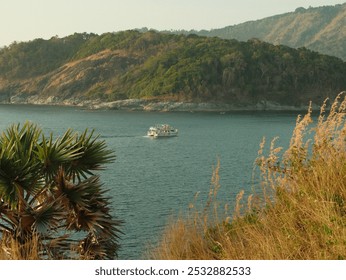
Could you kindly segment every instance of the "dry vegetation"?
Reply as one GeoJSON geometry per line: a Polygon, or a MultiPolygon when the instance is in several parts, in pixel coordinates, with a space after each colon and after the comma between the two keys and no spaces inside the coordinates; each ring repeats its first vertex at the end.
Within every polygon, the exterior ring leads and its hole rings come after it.
{"type": "Polygon", "coordinates": [[[22,244],[18,242],[13,238],[9,236],[5,236],[0,241],[0,260],[38,260],[42,258],[40,255],[40,250],[41,244],[40,246],[39,238],[35,237],[30,239],[22,244]]]}
{"type": "Polygon", "coordinates": [[[271,142],[269,154],[264,156],[265,140],[261,143],[254,174],[260,177],[260,183],[254,187],[253,193],[245,199],[243,191],[236,197],[236,208],[232,217],[219,215],[222,211],[214,197],[219,187],[218,175],[219,167],[215,167],[209,198],[204,209],[174,221],[167,227],[159,245],[148,254],[151,259],[310,259],[346,259],[346,98],[344,93],[339,95],[332,105],[329,113],[325,113],[326,103],[322,106],[317,123],[313,124],[310,110],[303,118],[299,116],[287,151],[275,147],[275,139],[271,142]]]}

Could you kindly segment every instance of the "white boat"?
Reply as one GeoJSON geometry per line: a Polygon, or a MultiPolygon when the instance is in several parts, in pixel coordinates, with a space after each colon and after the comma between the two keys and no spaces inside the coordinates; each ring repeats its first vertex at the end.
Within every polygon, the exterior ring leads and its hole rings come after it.
{"type": "Polygon", "coordinates": [[[174,128],[171,126],[167,124],[160,124],[158,125],[157,125],[150,127],[147,133],[148,136],[156,138],[161,137],[173,137],[178,135],[178,129],[174,128]]]}

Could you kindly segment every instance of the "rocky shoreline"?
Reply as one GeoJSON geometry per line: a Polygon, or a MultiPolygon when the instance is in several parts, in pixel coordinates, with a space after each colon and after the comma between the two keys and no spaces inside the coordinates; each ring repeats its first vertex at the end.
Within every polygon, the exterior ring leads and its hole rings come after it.
{"type": "MultiPolygon", "coordinates": [[[[96,110],[116,110],[139,111],[170,112],[221,112],[244,111],[306,111],[309,106],[297,106],[283,105],[269,101],[262,101],[252,105],[239,105],[223,103],[207,103],[185,102],[163,101],[157,101],[142,99],[130,99],[107,102],[103,102],[99,100],[87,100],[76,98],[60,100],[56,97],[42,98],[38,98],[38,96],[31,96],[26,98],[15,96],[8,100],[2,100],[1,104],[21,104],[44,105],[69,106],[83,107],[87,109],[96,110]]],[[[319,110],[319,106],[313,104],[312,109],[315,110],[319,110]]]]}
{"type": "MultiPolygon", "coordinates": [[[[128,99],[130,100],[125,100],[102,103],[95,104],[91,104],[88,106],[92,109],[128,110],[152,111],[169,112],[218,112],[241,111],[302,111],[306,110],[308,106],[301,106],[297,107],[293,106],[281,105],[277,103],[271,102],[261,102],[254,105],[246,105],[242,106],[230,104],[222,103],[204,103],[182,102],[173,102],[169,101],[165,102],[157,102],[145,100],[135,99],[128,99]]],[[[314,109],[320,108],[318,106],[314,105],[313,108],[314,109]]]]}

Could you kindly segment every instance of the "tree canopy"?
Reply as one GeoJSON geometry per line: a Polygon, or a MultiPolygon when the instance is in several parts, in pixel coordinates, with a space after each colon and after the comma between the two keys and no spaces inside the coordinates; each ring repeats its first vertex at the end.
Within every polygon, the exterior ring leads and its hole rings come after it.
{"type": "Polygon", "coordinates": [[[337,58],[320,54],[304,48],[295,49],[280,45],[274,45],[255,39],[244,42],[191,35],[177,35],[148,31],[144,33],[138,31],[131,30],[121,32],[98,35],[92,34],[76,34],[63,38],[39,39],[25,43],[16,43],[0,51],[0,96],[35,95],[44,97],[53,96],[58,99],[63,100],[67,98],[98,99],[109,101],[127,98],[144,98],[187,101],[195,101],[222,102],[246,104],[267,100],[292,105],[306,103],[310,100],[319,103],[326,97],[332,97],[346,88],[346,63],[337,58]]]}

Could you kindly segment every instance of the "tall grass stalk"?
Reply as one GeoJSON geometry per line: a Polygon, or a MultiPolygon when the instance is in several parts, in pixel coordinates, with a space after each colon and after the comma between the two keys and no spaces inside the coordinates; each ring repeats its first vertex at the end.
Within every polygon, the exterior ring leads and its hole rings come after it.
{"type": "Polygon", "coordinates": [[[266,144],[265,138],[261,143],[256,164],[255,175],[259,177],[260,182],[249,196],[245,197],[241,191],[236,198],[236,205],[232,218],[228,215],[220,216],[221,210],[216,198],[216,193],[219,188],[219,164],[214,170],[209,198],[203,211],[196,209],[186,217],[182,216],[168,225],[158,246],[150,252],[150,258],[157,259],[314,259],[346,259],[346,102],[345,93],[341,93],[334,101],[328,113],[326,113],[327,102],[323,103],[317,122],[313,123],[310,108],[304,117],[299,116],[288,148],[284,151],[275,145],[275,140],[271,141],[268,155],[263,154],[266,144]]]}
{"type": "Polygon", "coordinates": [[[1,238],[0,245],[0,260],[38,260],[43,258],[40,255],[41,247],[38,236],[34,236],[25,242],[21,244],[16,240],[12,236],[6,235],[1,238]]]}

